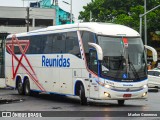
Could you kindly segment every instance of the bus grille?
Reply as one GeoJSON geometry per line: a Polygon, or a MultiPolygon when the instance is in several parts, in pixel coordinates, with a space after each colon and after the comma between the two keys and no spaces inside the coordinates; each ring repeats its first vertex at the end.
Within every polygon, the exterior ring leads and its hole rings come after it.
{"type": "Polygon", "coordinates": [[[124,87],[126,88],[122,87],[113,87],[115,88],[111,88],[111,90],[122,92],[134,92],[138,91],[143,90],[143,87],[124,87]]]}

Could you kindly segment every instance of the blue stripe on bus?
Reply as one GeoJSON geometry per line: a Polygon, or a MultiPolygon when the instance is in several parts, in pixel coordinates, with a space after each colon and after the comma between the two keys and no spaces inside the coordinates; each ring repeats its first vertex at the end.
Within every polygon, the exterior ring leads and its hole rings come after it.
{"type": "MultiPolygon", "coordinates": [[[[66,96],[76,96],[72,94],[67,94],[54,92],[47,92],[47,91],[44,93],[53,94],[54,94],[66,96]]],[[[31,89],[31,91],[40,92],[40,93],[44,91],[39,90],[31,89]]]]}

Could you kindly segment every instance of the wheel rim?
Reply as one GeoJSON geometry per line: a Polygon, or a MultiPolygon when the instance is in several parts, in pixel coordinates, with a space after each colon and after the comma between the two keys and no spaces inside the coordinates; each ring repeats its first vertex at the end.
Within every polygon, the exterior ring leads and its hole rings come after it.
{"type": "Polygon", "coordinates": [[[83,86],[80,86],[79,94],[80,100],[80,104],[85,105],[87,104],[87,98],[85,96],[84,90],[83,86]]]}
{"type": "Polygon", "coordinates": [[[28,95],[29,91],[29,88],[27,84],[26,88],[26,92],[28,95]]]}
{"type": "Polygon", "coordinates": [[[20,81],[18,85],[18,89],[21,93],[22,91],[22,83],[20,81]]]}
{"type": "Polygon", "coordinates": [[[81,89],[79,91],[79,96],[81,99],[82,94],[81,89]]]}

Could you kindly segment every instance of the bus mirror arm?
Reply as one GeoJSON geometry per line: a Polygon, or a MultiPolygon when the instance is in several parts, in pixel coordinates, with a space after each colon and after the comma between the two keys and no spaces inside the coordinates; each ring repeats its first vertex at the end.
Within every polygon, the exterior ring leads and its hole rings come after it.
{"type": "Polygon", "coordinates": [[[157,52],[154,48],[150,46],[144,45],[145,48],[151,51],[152,51],[153,61],[156,62],[157,60],[157,52]]]}
{"type": "Polygon", "coordinates": [[[103,60],[103,53],[102,49],[98,44],[94,43],[92,43],[88,42],[88,44],[96,49],[97,53],[98,60],[103,60]]]}

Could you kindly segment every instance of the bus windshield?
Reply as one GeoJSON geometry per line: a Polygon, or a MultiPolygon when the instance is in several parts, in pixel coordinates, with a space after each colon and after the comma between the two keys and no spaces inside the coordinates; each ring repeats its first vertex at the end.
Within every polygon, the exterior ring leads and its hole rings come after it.
{"type": "Polygon", "coordinates": [[[103,55],[104,55],[103,59],[101,63],[101,70],[100,72],[101,76],[109,79],[121,81],[136,81],[140,80],[145,79],[147,78],[146,65],[146,58],[144,52],[144,47],[141,38],[137,37],[138,38],[132,37],[127,37],[128,43],[127,42],[127,47],[128,48],[124,47],[123,38],[121,37],[112,37],[102,36],[98,36],[98,43],[101,47],[103,51],[103,55]]]}

